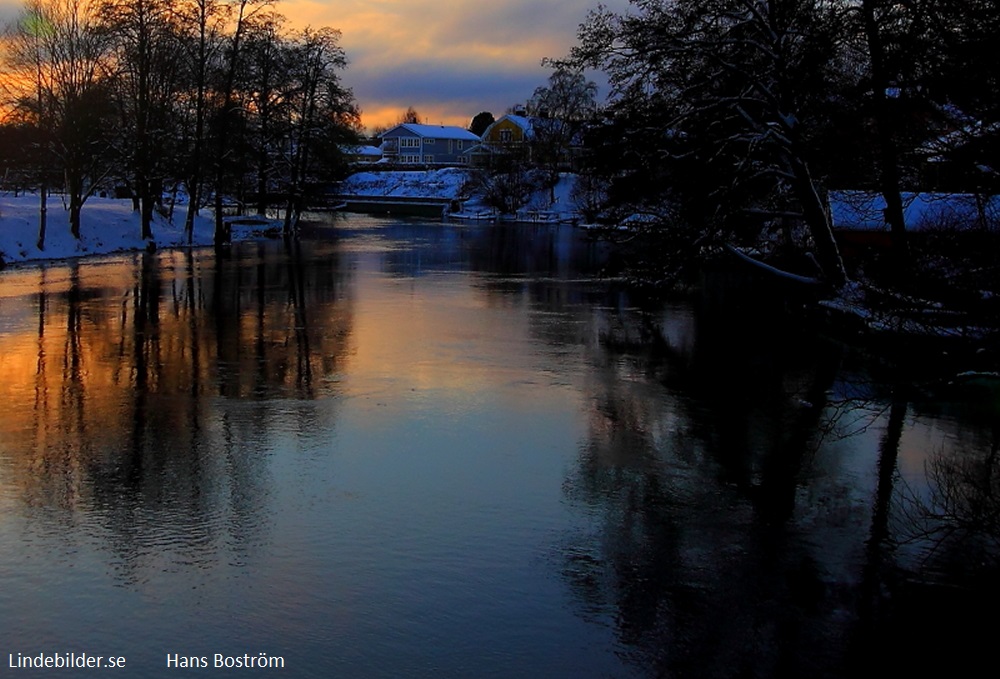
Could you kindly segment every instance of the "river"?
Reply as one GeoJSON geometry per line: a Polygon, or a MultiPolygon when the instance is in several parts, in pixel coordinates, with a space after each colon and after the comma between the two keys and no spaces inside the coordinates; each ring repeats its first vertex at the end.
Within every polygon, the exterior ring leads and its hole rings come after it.
{"type": "Polygon", "coordinates": [[[188,661],[251,657],[284,664],[283,677],[841,677],[866,669],[956,668],[959,661],[988,651],[990,635],[971,619],[995,611],[998,490],[996,394],[987,387],[897,365],[721,294],[650,302],[603,275],[609,249],[567,226],[467,225],[332,214],[316,217],[299,242],[246,241],[217,254],[213,249],[139,253],[11,269],[0,276],[0,658],[71,652],[127,658],[125,677],[177,676],[188,661]]]}

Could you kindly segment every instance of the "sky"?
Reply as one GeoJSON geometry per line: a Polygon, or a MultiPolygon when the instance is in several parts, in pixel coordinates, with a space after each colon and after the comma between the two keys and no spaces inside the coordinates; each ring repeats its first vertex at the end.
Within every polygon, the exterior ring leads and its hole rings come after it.
{"type": "MultiPolygon", "coordinates": [[[[362,111],[362,122],[367,128],[394,123],[412,105],[427,123],[467,126],[476,113],[486,110],[499,117],[512,105],[525,102],[536,88],[545,84],[551,71],[540,64],[544,57],[564,57],[575,42],[578,26],[600,2],[614,10],[625,10],[628,0],[494,0],[488,3],[465,0],[278,0],[274,7],[288,18],[290,27],[338,28],[350,63],[342,78],[353,91],[362,111]]],[[[23,0],[0,0],[0,25],[16,16],[23,0]]]]}
{"type": "MultiPolygon", "coordinates": [[[[474,115],[485,110],[499,117],[512,105],[525,102],[536,88],[545,84],[551,71],[540,64],[543,57],[565,57],[575,41],[578,28],[599,0],[495,0],[491,2],[470,2],[466,0],[284,0],[277,7],[297,25],[329,26],[342,30],[342,43],[350,62],[343,81],[353,90],[362,110],[362,123],[368,127],[393,123],[412,105],[427,123],[467,126],[474,115]]],[[[603,5],[620,10],[628,6],[627,0],[603,0],[603,5]]]]}

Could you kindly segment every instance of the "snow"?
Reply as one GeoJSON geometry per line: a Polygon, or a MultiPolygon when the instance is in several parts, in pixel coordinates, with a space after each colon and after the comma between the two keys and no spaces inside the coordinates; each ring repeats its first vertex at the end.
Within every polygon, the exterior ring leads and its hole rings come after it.
{"type": "MultiPolygon", "coordinates": [[[[131,201],[96,197],[89,199],[81,211],[81,239],[74,239],[69,230],[69,214],[62,196],[57,194],[49,196],[45,245],[43,251],[37,248],[39,197],[32,194],[13,195],[0,193],[0,261],[5,264],[82,257],[145,249],[151,244],[141,239],[140,216],[133,210],[131,201]]],[[[445,168],[434,170],[372,173],[363,172],[352,175],[342,185],[341,192],[348,195],[398,197],[430,197],[454,200],[467,199],[461,217],[469,218],[496,217],[491,211],[467,193],[466,186],[472,174],[467,168],[445,168]]],[[[160,248],[212,245],[214,239],[214,222],[210,211],[204,211],[195,221],[192,243],[188,243],[183,227],[186,205],[176,206],[172,222],[158,214],[154,216],[152,244],[160,248]]],[[[539,190],[518,214],[509,218],[522,221],[569,221],[577,217],[571,198],[575,175],[563,174],[555,187],[553,203],[548,190],[539,190]]],[[[270,223],[240,223],[240,218],[226,218],[233,223],[233,239],[254,237],[266,227],[275,227],[270,223]]]]}
{"type": "MultiPolygon", "coordinates": [[[[97,197],[87,200],[81,212],[81,239],[74,239],[69,230],[69,214],[60,195],[51,195],[47,203],[47,225],[44,251],[37,248],[39,201],[38,196],[29,194],[16,197],[9,194],[0,194],[0,260],[5,263],[71,258],[145,249],[150,243],[141,239],[141,223],[139,214],[133,211],[131,201],[97,197]]],[[[183,229],[186,206],[180,206],[175,210],[173,224],[157,214],[152,225],[153,243],[158,248],[189,245],[183,229]]],[[[211,216],[206,213],[196,218],[192,245],[209,245],[213,243],[214,225],[211,216]]]]}
{"type": "MultiPolygon", "coordinates": [[[[903,193],[904,215],[908,230],[917,231],[938,228],[979,229],[979,213],[976,196],[972,194],[932,193],[903,193]]],[[[885,202],[881,194],[863,191],[832,191],[829,195],[830,210],[834,228],[868,231],[887,229],[883,214],[885,202]]],[[[982,197],[988,228],[995,230],[1000,228],[1000,197],[982,197]]]]}
{"type": "MultiPolygon", "coordinates": [[[[461,212],[450,215],[459,219],[494,219],[498,217],[492,209],[483,203],[481,197],[469,192],[468,186],[473,178],[473,171],[465,168],[446,168],[437,170],[415,171],[359,172],[348,177],[341,185],[339,192],[345,196],[364,196],[394,198],[432,198],[464,201],[461,212]]],[[[579,216],[572,199],[572,191],[576,181],[576,174],[562,173],[553,190],[543,189],[536,191],[525,206],[515,215],[506,215],[506,219],[513,221],[535,222],[576,221],[579,216]]]]}
{"type": "Polygon", "coordinates": [[[453,126],[433,125],[410,123],[402,123],[382,134],[383,138],[390,136],[398,136],[397,132],[401,129],[408,131],[413,134],[423,138],[434,138],[480,142],[480,137],[463,128],[453,126]]]}
{"type": "Polygon", "coordinates": [[[350,176],[341,184],[340,191],[341,195],[389,197],[425,197],[457,199],[462,195],[463,188],[471,176],[468,170],[457,168],[444,168],[435,170],[418,171],[360,172],[350,176]]]}
{"type": "MultiPolygon", "coordinates": [[[[508,221],[531,222],[577,222],[580,217],[572,198],[572,192],[578,176],[572,173],[561,173],[553,189],[544,188],[534,192],[525,206],[514,215],[506,215],[502,218],[508,221]]],[[[464,203],[462,212],[451,216],[461,219],[483,219],[485,214],[497,218],[494,211],[483,203],[480,196],[473,194],[464,203]]]]}

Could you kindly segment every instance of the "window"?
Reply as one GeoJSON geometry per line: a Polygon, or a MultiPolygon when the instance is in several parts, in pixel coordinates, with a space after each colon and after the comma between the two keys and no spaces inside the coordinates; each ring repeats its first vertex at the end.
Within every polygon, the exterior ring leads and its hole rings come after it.
{"type": "Polygon", "coordinates": [[[499,140],[502,142],[512,142],[512,131],[508,129],[504,129],[499,131],[499,140]]]}
{"type": "Polygon", "coordinates": [[[463,140],[457,140],[456,142],[456,146],[457,150],[463,150],[463,144],[464,144],[463,140]]]}
{"type": "Polygon", "coordinates": [[[459,155],[457,161],[458,163],[462,164],[466,164],[467,162],[467,157],[463,155],[459,155]]]}
{"type": "Polygon", "coordinates": [[[434,161],[434,157],[433,155],[425,154],[424,157],[424,162],[429,163],[433,163],[434,161]]]}
{"type": "Polygon", "coordinates": [[[424,139],[424,145],[434,145],[437,141],[433,138],[428,138],[424,139]]]}
{"type": "Polygon", "coordinates": [[[418,155],[400,155],[400,162],[405,163],[419,163],[420,159],[418,155]]]}
{"type": "Polygon", "coordinates": [[[411,137],[404,137],[400,139],[400,147],[407,148],[416,148],[420,146],[420,139],[411,137]]]}

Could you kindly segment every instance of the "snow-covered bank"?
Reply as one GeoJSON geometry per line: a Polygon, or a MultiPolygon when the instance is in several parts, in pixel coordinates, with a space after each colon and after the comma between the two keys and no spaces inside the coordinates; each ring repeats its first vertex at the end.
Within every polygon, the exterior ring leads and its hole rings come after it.
{"type": "Polygon", "coordinates": [[[416,171],[363,172],[351,175],[341,184],[340,193],[344,195],[409,198],[425,197],[455,200],[461,198],[464,190],[471,177],[471,171],[458,168],[444,168],[439,170],[416,171]]]}
{"type": "Polygon", "coordinates": [[[474,171],[460,168],[445,168],[440,170],[411,171],[361,172],[350,176],[341,184],[340,193],[346,196],[363,196],[375,198],[429,198],[462,201],[462,210],[450,216],[461,219],[503,219],[528,222],[547,221],[575,221],[580,217],[572,199],[573,188],[576,182],[576,174],[562,173],[553,189],[541,188],[535,191],[524,206],[513,215],[499,215],[485,203],[482,195],[476,188],[474,171]]]}
{"type": "MultiPolygon", "coordinates": [[[[5,263],[25,262],[37,260],[62,259],[145,249],[149,244],[141,238],[140,215],[132,210],[132,201],[94,197],[87,201],[81,212],[81,237],[78,241],[71,234],[69,228],[69,215],[59,195],[51,196],[48,202],[46,237],[43,251],[36,247],[39,221],[39,201],[36,195],[13,196],[0,194],[0,259],[5,263]]],[[[183,227],[185,207],[175,211],[173,223],[156,214],[152,225],[153,243],[159,248],[189,245],[183,227]]],[[[214,225],[211,216],[206,213],[195,220],[192,245],[209,245],[213,243],[214,225]]]]}

